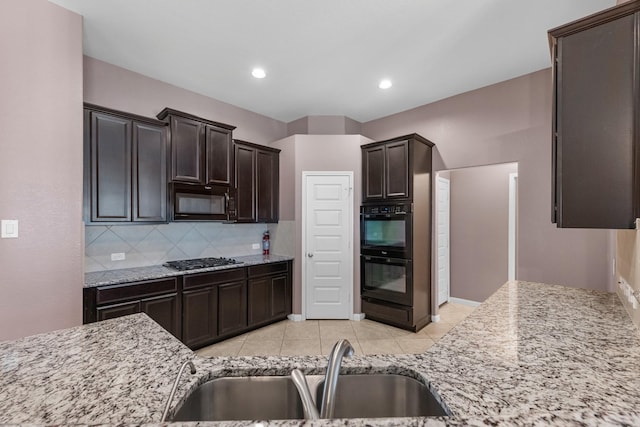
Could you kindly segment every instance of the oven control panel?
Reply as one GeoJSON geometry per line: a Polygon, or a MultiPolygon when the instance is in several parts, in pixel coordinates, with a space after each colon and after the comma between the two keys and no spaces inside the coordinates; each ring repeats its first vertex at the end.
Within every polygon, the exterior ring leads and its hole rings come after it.
{"type": "Polygon", "coordinates": [[[361,206],[361,214],[406,214],[412,211],[412,204],[394,204],[392,205],[381,205],[361,206]]]}

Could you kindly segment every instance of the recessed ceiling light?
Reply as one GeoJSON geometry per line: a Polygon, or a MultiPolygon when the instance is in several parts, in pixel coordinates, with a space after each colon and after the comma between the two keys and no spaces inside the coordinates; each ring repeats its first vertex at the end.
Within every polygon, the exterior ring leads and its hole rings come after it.
{"type": "Polygon", "coordinates": [[[382,79],[384,80],[381,80],[378,86],[381,89],[387,89],[391,87],[392,86],[392,82],[391,81],[387,79],[382,79]]]}
{"type": "Polygon", "coordinates": [[[254,68],[251,73],[254,78],[256,78],[261,79],[266,77],[266,73],[264,69],[260,68],[254,68]]]}

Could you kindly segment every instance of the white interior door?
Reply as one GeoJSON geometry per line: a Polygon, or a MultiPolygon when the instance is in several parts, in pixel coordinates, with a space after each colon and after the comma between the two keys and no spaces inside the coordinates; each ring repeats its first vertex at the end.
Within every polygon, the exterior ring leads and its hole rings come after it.
{"type": "Polygon", "coordinates": [[[353,215],[352,210],[353,202],[352,190],[353,172],[329,172],[325,173],[303,172],[303,231],[304,235],[303,248],[303,263],[305,283],[303,285],[305,296],[305,317],[311,319],[347,319],[351,317],[352,311],[351,297],[353,289],[353,268],[352,233],[353,215]]]}
{"type": "Polygon", "coordinates": [[[437,176],[437,189],[436,193],[437,203],[437,211],[436,215],[437,219],[437,270],[438,274],[437,278],[438,290],[438,305],[448,302],[450,297],[450,199],[450,180],[437,176]]]}

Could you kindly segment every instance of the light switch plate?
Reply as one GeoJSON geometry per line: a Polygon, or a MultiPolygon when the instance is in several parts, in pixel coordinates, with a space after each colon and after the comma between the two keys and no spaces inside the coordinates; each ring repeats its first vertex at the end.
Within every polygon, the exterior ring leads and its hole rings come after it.
{"type": "Polygon", "coordinates": [[[256,243],[252,244],[252,249],[260,249],[261,246],[260,243],[256,243]]]}
{"type": "Polygon", "coordinates": [[[19,235],[18,230],[19,225],[18,220],[1,220],[1,238],[18,238],[19,235]]]}

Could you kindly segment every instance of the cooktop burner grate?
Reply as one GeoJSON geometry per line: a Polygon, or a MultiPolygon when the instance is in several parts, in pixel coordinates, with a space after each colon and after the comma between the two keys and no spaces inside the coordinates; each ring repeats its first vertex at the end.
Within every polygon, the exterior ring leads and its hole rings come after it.
{"type": "Polygon", "coordinates": [[[234,259],[228,258],[219,258],[211,257],[209,258],[201,258],[185,260],[171,261],[165,263],[164,266],[180,271],[192,270],[196,269],[207,268],[236,264],[240,263],[234,259]]]}

